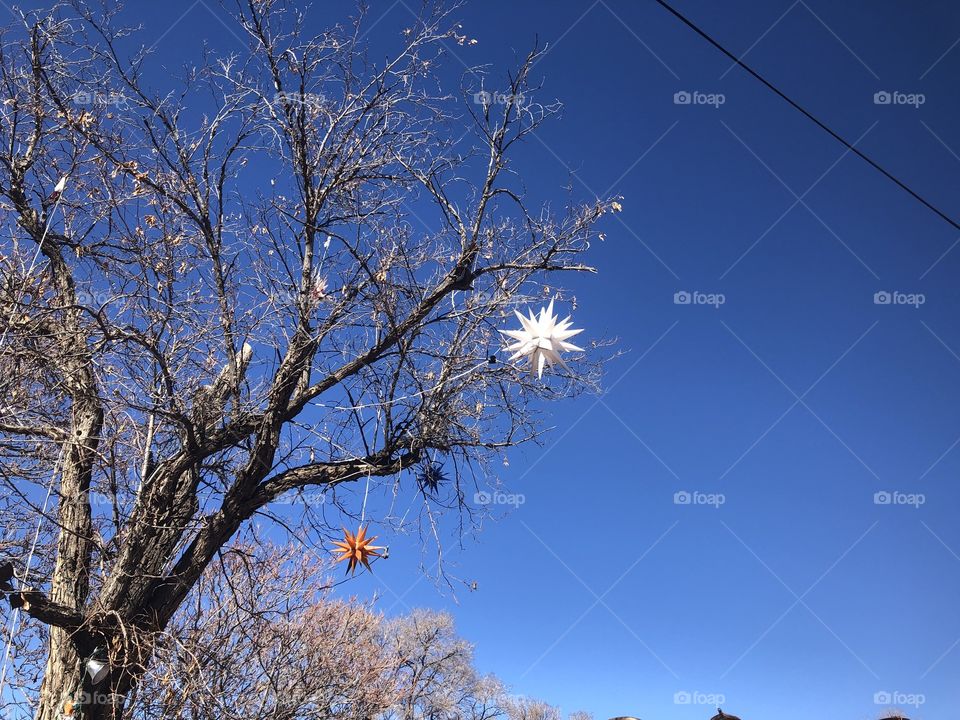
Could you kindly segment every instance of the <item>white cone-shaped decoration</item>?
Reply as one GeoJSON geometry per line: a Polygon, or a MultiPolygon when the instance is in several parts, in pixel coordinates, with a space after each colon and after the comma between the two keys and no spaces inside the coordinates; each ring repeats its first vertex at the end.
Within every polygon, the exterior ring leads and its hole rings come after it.
{"type": "Polygon", "coordinates": [[[506,351],[513,352],[510,361],[526,356],[530,361],[531,375],[536,374],[540,379],[546,366],[558,363],[570,370],[561,357],[560,352],[580,351],[584,350],[566,340],[580,333],[583,329],[570,329],[571,321],[570,316],[559,322],[553,310],[553,299],[548,306],[541,309],[538,317],[529,310],[529,317],[525,317],[517,311],[514,311],[523,328],[519,330],[498,331],[516,341],[507,347],[506,351]]]}
{"type": "Polygon", "coordinates": [[[90,658],[86,663],[86,670],[91,680],[92,684],[96,685],[103,681],[109,673],[110,669],[109,665],[105,662],[95,658],[90,658]]]}

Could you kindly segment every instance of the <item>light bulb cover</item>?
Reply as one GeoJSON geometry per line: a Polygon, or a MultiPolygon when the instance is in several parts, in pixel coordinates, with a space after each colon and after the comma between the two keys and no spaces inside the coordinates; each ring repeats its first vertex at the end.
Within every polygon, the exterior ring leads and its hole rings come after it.
{"type": "Polygon", "coordinates": [[[107,662],[97,657],[91,657],[86,661],[85,666],[86,671],[90,678],[92,684],[97,685],[106,678],[110,671],[110,667],[107,662]]]}

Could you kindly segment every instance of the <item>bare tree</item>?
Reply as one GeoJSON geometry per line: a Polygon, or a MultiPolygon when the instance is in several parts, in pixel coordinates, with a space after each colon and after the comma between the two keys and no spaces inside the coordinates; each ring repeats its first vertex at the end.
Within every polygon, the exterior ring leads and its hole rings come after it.
{"type": "Polygon", "coordinates": [[[497,718],[505,717],[507,712],[506,703],[507,694],[502,682],[496,677],[492,675],[485,675],[477,679],[461,701],[458,707],[461,717],[465,720],[493,720],[497,718]]]}
{"type": "Polygon", "coordinates": [[[256,718],[264,720],[489,720],[506,716],[514,704],[503,684],[493,675],[481,675],[474,666],[472,645],[456,634],[451,615],[422,609],[388,620],[373,612],[369,604],[333,599],[330,582],[295,546],[275,547],[268,543],[249,540],[225,550],[220,562],[212,563],[157,642],[153,664],[139,682],[128,711],[135,720],[174,718],[201,720],[256,718]]]}
{"type": "Polygon", "coordinates": [[[449,614],[418,610],[409,615],[395,620],[387,625],[386,632],[399,672],[400,696],[391,717],[397,720],[444,720],[448,718],[465,716],[464,707],[475,708],[484,707],[482,695],[485,689],[473,666],[473,647],[455,634],[453,619],[449,614]]]}
{"type": "Polygon", "coordinates": [[[188,720],[259,718],[263,720],[369,720],[393,706],[398,698],[398,671],[382,632],[381,618],[367,604],[330,598],[330,583],[316,567],[316,561],[291,546],[279,548],[261,541],[236,544],[209,568],[155,644],[154,662],[139,683],[128,713],[138,720],[177,718],[188,720]]]}
{"type": "Polygon", "coordinates": [[[605,198],[570,204],[560,213],[529,207],[510,153],[559,108],[539,102],[530,75],[539,53],[526,56],[498,94],[479,93],[482,76],[470,71],[456,94],[441,90],[435,73],[447,45],[465,40],[443,11],[427,6],[384,61],[373,61],[363,41],[364,19],[311,36],[301,14],[274,0],[243,0],[232,7],[233,21],[249,41],[247,53],[205,58],[160,89],[150,88],[149,55],[112,15],[76,1],[8,27],[0,38],[0,207],[5,231],[0,258],[0,465],[4,546],[17,571],[10,604],[29,619],[7,639],[14,653],[15,684],[0,702],[30,706],[40,720],[56,718],[65,700],[93,687],[81,670],[85,659],[100,651],[111,669],[83,718],[116,718],[152,662],[179,609],[232,538],[258,514],[318,553],[346,515],[361,516],[371,495],[420,508],[402,517],[439,541],[438,513],[452,508],[462,524],[471,520],[466,498],[500,452],[538,437],[543,429],[532,402],[578,391],[595,371],[581,360],[577,379],[561,368],[543,383],[496,354],[512,309],[561,295],[548,275],[591,270],[582,261],[600,214],[619,205],[605,198]],[[278,508],[275,501],[314,487],[324,491],[324,504],[278,508]],[[443,483],[418,481],[416,470],[443,462],[443,483]]]}
{"type": "Polygon", "coordinates": [[[561,720],[561,712],[556,708],[543,701],[524,697],[512,699],[508,704],[507,717],[510,720],[561,720]]]}

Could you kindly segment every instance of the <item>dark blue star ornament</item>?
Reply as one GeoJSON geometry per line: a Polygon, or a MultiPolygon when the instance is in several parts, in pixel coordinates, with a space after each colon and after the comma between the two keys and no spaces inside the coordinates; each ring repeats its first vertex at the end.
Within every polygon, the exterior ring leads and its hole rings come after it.
{"type": "Polygon", "coordinates": [[[433,494],[436,494],[441,484],[446,482],[450,479],[444,473],[442,464],[438,462],[427,462],[417,471],[417,479],[422,489],[426,490],[433,494]]]}

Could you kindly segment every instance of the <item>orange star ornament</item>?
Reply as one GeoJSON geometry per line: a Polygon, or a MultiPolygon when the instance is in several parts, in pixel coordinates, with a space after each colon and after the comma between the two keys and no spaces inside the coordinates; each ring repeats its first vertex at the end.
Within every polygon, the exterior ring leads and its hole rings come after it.
{"type": "Polygon", "coordinates": [[[377,536],[366,538],[366,528],[361,526],[355,535],[344,528],[344,540],[333,542],[340,556],[336,559],[338,563],[344,560],[348,560],[347,573],[355,573],[358,564],[362,563],[368,570],[372,570],[369,563],[369,557],[383,557],[381,552],[385,547],[371,545],[377,536]]]}

